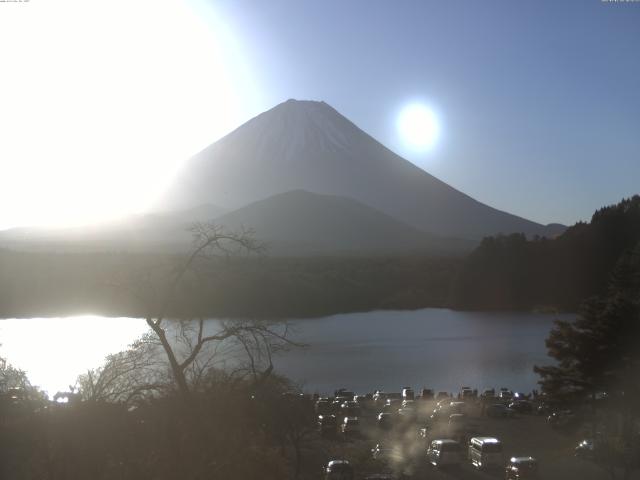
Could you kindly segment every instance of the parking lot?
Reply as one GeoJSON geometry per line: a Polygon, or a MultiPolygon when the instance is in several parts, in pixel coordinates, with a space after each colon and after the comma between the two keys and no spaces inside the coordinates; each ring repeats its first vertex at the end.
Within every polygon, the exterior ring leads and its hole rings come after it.
{"type": "MultiPolygon", "coordinates": [[[[364,400],[359,407],[359,425],[357,430],[343,434],[338,423],[335,434],[325,432],[323,440],[326,460],[337,459],[349,460],[354,469],[356,478],[366,478],[371,475],[387,474],[395,478],[431,478],[488,479],[505,478],[504,466],[489,470],[475,468],[467,459],[467,448],[470,437],[496,437],[502,444],[504,462],[515,456],[533,456],[538,462],[538,478],[553,480],[567,479],[602,480],[610,478],[609,474],[602,468],[589,461],[575,456],[575,447],[588,433],[583,425],[577,424],[569,428],[553,428],[549,425],[546,414],[539,414],[535,408],[531,413],[510,412],[505,416],[490,417],[478,397],[464,401],[464,428],[450,426],[446,419],[450,415],[432,415],[437,406],[436,400],[422,400],[418,398],[410,404],[414,411],[409,415],[395,409],[399,402],[393,401],[392,408],[384,407],[384,403],[364,400]],[[430,464],[427,458],[427,451],[431,440],[453,438],[461,443],[461,463],[457,466],[437,468],[430,464]],[[383,409],[388,411],[390,422],[387,427],[379,425],[378,416],[383,409]],[[375,455],[372,451],[377,446],[378,450],[375,455]]],[[[458,398],[452,398],[439,404],[446,405],[458,398]]],[[[335,414],[339,424],[341,411],[335,414]]]]}

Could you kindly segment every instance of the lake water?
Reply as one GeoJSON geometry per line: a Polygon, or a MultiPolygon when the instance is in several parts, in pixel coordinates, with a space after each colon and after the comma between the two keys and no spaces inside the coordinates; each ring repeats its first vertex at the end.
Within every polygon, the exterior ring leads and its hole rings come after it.
{"type": "MultiPolygon", "coordinates": [[[[286,353],[275,359],[276,370],[301,383],[307,391],[329,393],[340,387],[347,387],[361,393],[378,389],[398,392],[405,384],[418,388],[425,386],[438,390],[457,391],[463,384],[478,388],[506,386],[518,391],[529,391],[536,387],[537,379],[532,369],[535,364],[549,364],[544,341],[556,316],[537,314],[460,312],[443,309],[425,309],[414,311],[381,311],[337,315],[313,319],[293,320],[294,338],[309,345],[286,353]]],[[[52,394],[73,384],[77,375],[99,365],[107,354],[121,350],[147,330],[143,320],[131,318],[110,318],[95,316],[79,316],[64,318],[29,319],[8,319],[0,321],[0,351],[11,363],[27,372],[32,382],[52,394]]]]}

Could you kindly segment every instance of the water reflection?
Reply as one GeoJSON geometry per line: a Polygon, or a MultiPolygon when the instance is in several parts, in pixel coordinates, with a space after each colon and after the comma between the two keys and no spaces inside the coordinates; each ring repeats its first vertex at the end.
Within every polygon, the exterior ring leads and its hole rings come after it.
{"type": "MultiPolygon", "coordinates": [[[[276,370],[305,385],[308,390],[327,393],[343,385],[361,392],[377,389],[396,390],[405,385],[455,391],[463,384],[480,388],[506,386],[519,390],[530,390],[536,386],[537,379],[532,370],[534,364],[549,363],[544,342],[555,316],[534,314],[458,312],[442,309],[425,309],[416,311],[368,312],[292,321],[295,340],[310,345],[303,349],[294,349],[275,359],[276,370]]],[[[106,356],[122,350],[148,330],[144,320],[132,318],[110,318],[88,315],[62,318],[10,319],[0,321],[0,351],[13,365],[26,371],[32,383],[47,391],[51,395],[68,389],[78,375],[102,365],[106,356]]],[[[215,331],[220,325],[217,320],[208,320],[207,331],[215,331]]],[[[224,366],[226,359],[222,358],[219,366],[224,366]]]]}
{"type": "Polygon", "coordinates": [[[51,398],[58,391],[68,390],[79,374],[85,373],[88,369],[100,366],[107,355],[125,349],[127,345],[147,331],[147,326],[144,320],[132,318],[111,318],[89,315],[54,318],[8,319],[0,321],[0,352],[12,365],[25,371],[31,383],[47,392],[51,398]]]}

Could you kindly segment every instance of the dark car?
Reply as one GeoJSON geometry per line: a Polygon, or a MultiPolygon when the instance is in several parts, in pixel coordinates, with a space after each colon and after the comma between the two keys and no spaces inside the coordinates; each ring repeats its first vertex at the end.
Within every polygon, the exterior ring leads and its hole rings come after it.
{"type": "Polygon", "coordinates": [[[484,389],[480,396],[481,396],[482,399],[488,398],[492,398],[496,397],[495,389],[493,388],[486,388],[488,389],[484,389]]]}
{"type": "Polygon", "coordinates": [[[441,407],[436,407],[432,412],[429,417],[429,421],[433,423],[433,422],[437,422],[445,420],[448,420],[448,416],[450,415],[447,408],[441,407]]]}
{"type": "Polygon", "coordinates": [[[498,396],[502,401],[509,402],[513,400],[514,396],[514,395],[512,391],[505,388],[501,388],[498,394],[498,396]]]}
{"type": "Polygon", "coordinates": [[[399,446],[391,447],[387,445],[378,443],[371,451],[374,459],[384,463],[400,462],[402,459],[402,453],[399,446]]]}
{"type": "Polygon", "coordinates": [[[319,415],[317,423],[318,429],[322,435],[332,435],[337,433],[337,419],[335,415],[319,415]]]}
{"type": "Polygon", "coordinates": [[[583,459],[593,460],[595,457],[595,443],[593,439],[583,439],[575,448],[574,453],[576,457],[585,458],[583,459]]]}
{"type": "Polygon", "coordinates": [[[382,429],[390,429],[393,425],[394,421],[393,416],[393,414],[384,412],[378,414],[377,419],[377,426],[382,429]]]}
{"type": "Polygon", "coordinates": [[[558,410],[558,406],[550,402],[546,401],[542,401],[538,406],[536,409],[536,412],[541,415],[548,415],[558,410]]]}
{"type": "Polygon", "coordinates": [[[547,422],[552,428],[556,428],[560,429],[573,427],[579,423],[580,419],[573,411],[569,410],[564,410],[553,413],[547,417],[547,422]]]}
{"type": "Polygon", "coordinates": [[[375,405],[382,405],[386,403],[387,396],[388,394],[379,390],[377,390],[373,395],[372,399],[375,405]]]}
{"type": "Polygon", "coordinates": [[[448,392],[446,392],[440,391],[442,392],[438,392],[435,397],[435,400],[441,400],[449,398],[450,396],[448,392]]]}
{"type": "Polygon", "coordinates": [[[426,425],[418,428],[417,433],[417,437],[418,441],[423,442],[423,443],[428,441],[430,437],[431,431],[431,427],[426,425]]]}
{"type": "Polygon", "coordinates": [[[355,395],[356,394],[352,391],[348,390],[344,388],[340,388],[334,392],[334,396],[337,397],[345,397],[348,399],[352,399],[355,395]]]}
{"type": "Polygon", "coordinates": [[[513,410],[502,404],[491,404],[486,409],[486,416],[494,418],[504,418],[511,417],[515,414],[514,410],[513,410]]]}
{"type": "Polygon", "coordinates": [[[505,480],[535,479],[538,479],[538,461],[534,458],[529,456],[527,457],[512,457],[507,464],[505,471],[505,480]]]}
{"type": "Polygon", "coordinates": [[[434,393],[432,389],[424,388],[423,388],[419,397],[420,400],[433,400],[434,398],[434,393]]]}
{"type": "Polygon", "coordinates": [[[510,403],[507,407],[519,413],[524,413],[528,414],[533,412],[533,406],[530,401],[524,400],[517,400],[510,403]]]}
{"type": "Polygon", "coordinates": [[[324,415],[331,414],[333,410],[332,403],[327,399],[320,399],[316,402],[315,409],[316,413],[319,415],[324,415]]]}
{"type": "Polygon", "coordinates": [[[358,417],[361,413],[361,409],[358,403],[354,401],[346,401],[341,406],[341,410],[340,415],[343,416],[358,417]]]}

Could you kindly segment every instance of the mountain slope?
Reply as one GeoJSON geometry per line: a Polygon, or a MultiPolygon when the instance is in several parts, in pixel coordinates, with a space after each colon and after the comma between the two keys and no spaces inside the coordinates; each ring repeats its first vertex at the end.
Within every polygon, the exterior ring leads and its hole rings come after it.
{"type": "Polygon", "coordinates": [[[104,223],[66,228],[25,227],[0,231],[0,247],[9,247],[21,249],[104,250],[122,249],[127,250],[165,250],[177,247],[183,249],[191,244],[192,236],[187,230],[192,223],[210,221],[224,213],[224,209],[207,203],[187,210],[164,212],[158,212],[142,215],[134,215],[104,223]]]}
{"type": "Polygon", "coordinates": [[[185,166],[164,198],[163,208],[184,208],[203,203],[212,203],[233,209],[275,194],[297,189],[318,193],[350,197],[422,230],[443,236],[477,239],[490,234],[516,232],[544,235],[548,233],[544,226],[487,206],[458,191],[390,151],[324,102],[289,100],[254,118],[192,158],[185,166]]]}
{"type": "Polygon", "coordinates": [[[242,226],[252,228],[255,232],[256,238],[267,243],[269,253],[279,255],[409,253],[428,251],[432,253],[453,253],[470,250],[474,246],[471,242],[434,237],[350,198],[316,194],[300,190],[296,190],[276,195],[248,205],[218,218],[215,222],[235,230],[242,226]]]}

